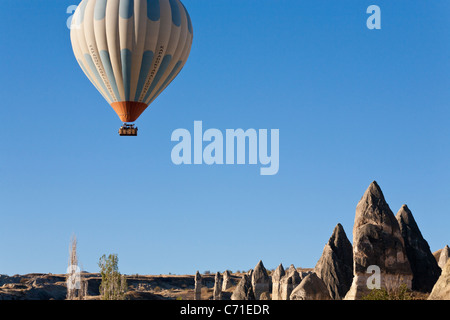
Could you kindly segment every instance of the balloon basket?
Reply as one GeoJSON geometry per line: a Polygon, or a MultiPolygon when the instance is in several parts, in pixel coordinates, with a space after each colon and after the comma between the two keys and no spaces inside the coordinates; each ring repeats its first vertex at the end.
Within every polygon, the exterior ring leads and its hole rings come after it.
{"type": "Polygon", "coordinates": [[[138,130],[138,128],[133,125],[135,124],[127,124],[125,123],[118,131],[120,136],[137,136],[138,130]]]}

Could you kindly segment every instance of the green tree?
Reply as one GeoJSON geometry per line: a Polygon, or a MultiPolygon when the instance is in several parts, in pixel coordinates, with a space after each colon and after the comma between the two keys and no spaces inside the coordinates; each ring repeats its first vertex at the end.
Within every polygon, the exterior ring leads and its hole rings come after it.
{"type": "Polygon", "coordinates": [[[100,269],[102,280],[100,287],[100,293],[103,300],[124,300],[128,285],[126,281],[125,276],[121,275],[118,268],[118,258],[117,254],[110,254],[109,256],[103,255],[100,259],[98,264],[100,269]]]}

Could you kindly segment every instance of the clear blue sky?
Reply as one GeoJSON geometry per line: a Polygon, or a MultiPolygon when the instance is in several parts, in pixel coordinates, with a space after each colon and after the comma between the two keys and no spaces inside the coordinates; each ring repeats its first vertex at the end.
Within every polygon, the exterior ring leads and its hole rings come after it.
{"type": "Polygon", "coordinates": [[[32,272],[64,273],[67,267],[69,242],[72,234],[77,234],[79,258],[85,270],[96,272],[98,259],[103,254],[118,253],[120,271],[129,274],[192,274],[196,272],[252,269],[261,258],[267,268],[274,268],[280,263],[302,267],[314,267],[336,224],[341,223],[351,241],[356,205],[371,182],[377,180],[395,214],[405,202],[409,206],[433,252],[449,244],[450,146],[450,30],[448,26],[449,1],[321,0],[184,0],[193,22],[195,35],[191,55],[182,73],[138,121],[139,138],[122,138],[117,135],[120,120],[79,69],[71,50],[66,9],[78,0],[1,0],[0,5],[1,48],[0,55],[0,85],[2,118],[0,144],[0,274],[22,274],[32,272]],[[175,166],[171,161],[171,133],[178,128],[193,129],[194,120],[202,120],[205,128],[230,129],[280,129],[280,170],[277,176],[259,176],[259,166],[175,166]],[[372,4],[378,4],[382,11],[382,30],[368,30],[366,8],[372,4]]]}

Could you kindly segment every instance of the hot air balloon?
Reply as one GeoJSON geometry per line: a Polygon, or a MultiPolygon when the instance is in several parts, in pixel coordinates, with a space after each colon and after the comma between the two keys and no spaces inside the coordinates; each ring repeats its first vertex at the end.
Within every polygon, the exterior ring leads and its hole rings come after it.
{"type": "Polygon", "coordinates": [[[119,134],[123,136],[137,136],[137,129],[133,124],[146,109],[176,77],[185,65],[191,49],[193,38],[193,30],[190,17],[184,5],[178,0],[83,0],[78,7],[73,16],[71,28],[71,40],[74,53],[81,68],[89,79],[112,107],[124,124],[119,130],[119,134]]]}

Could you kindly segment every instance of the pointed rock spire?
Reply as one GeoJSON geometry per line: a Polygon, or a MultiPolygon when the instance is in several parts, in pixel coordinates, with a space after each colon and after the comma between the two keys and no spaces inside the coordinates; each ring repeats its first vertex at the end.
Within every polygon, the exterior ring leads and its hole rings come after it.
{"type": "Polygon", "coordinates": [[[353,277],[353,251],[352,246],[346,235],[345,231],[341,224],[339,224],[334,228],[333,233],[324,249],[321,257],[316,265],[314,270],[318,277],[323,281],[327,288],[331,297],[332,298],[338,300],[343,299],[351,286],[353,277]]]}
{"type": "Polygon", "coordinates": [[[285,275],[285,271],[283,266],[281,263],[275,270],[272,275],[272,280],[277,280],[277,281],[281,280],[281,278],[285,275]]]}
{"type": "Polygon", "coordinates": [[[194,300],[201,300],[202,279],[202,277],[198,270],[194,278],[195,283],[194,296],[194,300]]]}
{"type": "Polygon", "coordinates": [[[302,282],[301,277],[297,270],[293,264],[291,264],[291,265],[284,275],[281,279],[280,284],[280,300],[289,300],[290,296],[292,292],[295,288],[297,286],[302,282]]]}
{"type": "Polygon", "coordinates": [[[438,266],[442,269],[445,265],[448,260],[449,260],[450,254],[450,249],[448,245],[447,244],[444,248],[437,251],[433,253],[433,254],[435,258],[438,263],[438,266]]]}
{"type": "Polygon", "coordinates": [[[413,276],[411,289],[424,292],[430,292],[440,275],[441,271],[436,260],[433,255],[427,242],[423,237],[410,209],[404,204],[397,214],[396,218],[399,224],[402,236],[405,244],[406,254],[410,263],[413,276]]]}
{"type": "Polygon", "coordinates": [[[281,280],[285,275],[285,271],[283,266],[284,265],[280,264],[273,273],[272,276],[272,300],[282,300],[281,297],[281,288],[280,284],[281,280]]]}
{"type": "Polygon", "coordinates": [[[218,271],[215,275],[215,279],[213,291],[213,300],[222,300],[222,277],[220,273],[218,271]]]}
{"type": "Polygon", "coordinates": [[[229,270],[226,270],[223,275],[222,290],[222,291],[226,291],[227,290],[233,286],[233,283],[231,278],[231,274],[229,270]]]}
{"type": "Polygon", "coordinates": [[[366,283],[371,274],[367,272],[369,267],[374,265],[380,268],[381,274],[381,286],[392,288],[398,287],[402,284],[406,284],[407,288],[411,288],[412,276],[411,268],[407,257],[403,238],[401,234],[399,225],[394,215],[386,201],[379,185],[374,181],[368,188],[359,202],[356,208],[355,219],[353,230],[353,274],[354,274],[352,286],[344,299],[359,299],[370,292],[366,283]]]}
{"type": "Polygon", "coordinates": [[[398,224],[392,211],[386,201],[383,192],[375,180],[370,185],[357,205],[354,225],[354,229],[366,225],[374,225],[382,227],[385,232],[393,233],[398,230],[398,224]]]}
{"type": "Polygon", "coordinates": [[[246,274],[244,274],[233,292],[232,297],[231,295],[231,300],[255,300],[255,298],[252,285],[250,276],[246,274]]]}
{"type": "Polygon", "coordinates": [[[256,300],[260,300],[260,295],[264,292],[270,292],[271,290],[271,280],[269,276],[265,267],[264,266],[262,261],[260,260],[256,266],[251,276],[254,295],[256,300]]]}

